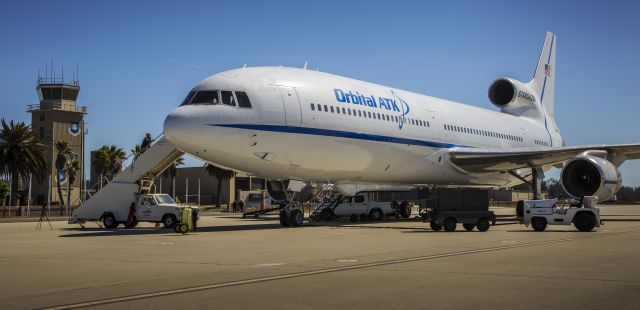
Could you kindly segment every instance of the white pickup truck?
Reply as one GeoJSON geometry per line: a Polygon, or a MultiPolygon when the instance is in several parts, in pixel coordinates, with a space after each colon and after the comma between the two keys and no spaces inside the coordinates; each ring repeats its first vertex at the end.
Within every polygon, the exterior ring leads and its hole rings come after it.
{"type": "Polygon", "coordinates": [[[407,218],[411,216],[412,206],[409,202],[405,201],[400,202],[392,201],[379,201],[371,200],[372,196],[365,192],[347,197],[341,196],[319,205],[313,214],[318,214],[320,219],[325,221],[329,221],[336,217],[349,217],[352,222],[363,221],[368,220],[377,221],[382,219],[386,216],[402,217],[407,218]]]}
{"type": "Polygon", "coordinates": [[[124,212],[110,212],[107,209],[102,216],[103,225],[107,228],[117,228],[121,223],[130,228],[134,227],[140,222],[147,222],[162,223],[167,228],[172,228],[178,223],[183,221],[181,218],[183,208],[190,208],[194,209],[196,207],[191,207],[179,206],[168,194],[140,194],[135,196],[135,210],[130,220],[128,214],[118,214],[124,212]]]}

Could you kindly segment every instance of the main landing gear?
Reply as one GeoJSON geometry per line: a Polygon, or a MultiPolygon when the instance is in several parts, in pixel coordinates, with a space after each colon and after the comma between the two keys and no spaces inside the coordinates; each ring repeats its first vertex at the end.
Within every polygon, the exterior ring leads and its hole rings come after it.
{"type": "Polygon", "coordinates": [[[279,214],[280,223],[282,227],[298,227],[303,225],[304,218],[304,214],[301,208],[301,204],[298,202],[284,202],[282,209],[279,214]]]}

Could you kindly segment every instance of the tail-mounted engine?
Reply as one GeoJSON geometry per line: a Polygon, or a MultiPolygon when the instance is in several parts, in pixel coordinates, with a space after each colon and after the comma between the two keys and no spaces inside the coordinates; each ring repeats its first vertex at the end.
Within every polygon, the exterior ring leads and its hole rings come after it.
{"type": "Polygon", "coordinates": [[[488,90],[488,96],[491,102],[496,106],[500,108],[503,112],[515,115],[523,115],[529,110],[539,113],[538,106],[538,100],[534,91],[526,84],[510,78],[502,77],[492,82],[488,90]]]}
{"type": "Polygon", "coordinates": [[[604,201],[608,200],[614,196],[620,188],[622,183],[621,174],[614,164],[603,158],[585,154],[583,154],[566,161],[562,169],[560,177],[562,186],[566,193],[575,198],[580,198],[584,196],[598,196],[598,201],[604,201]]]}

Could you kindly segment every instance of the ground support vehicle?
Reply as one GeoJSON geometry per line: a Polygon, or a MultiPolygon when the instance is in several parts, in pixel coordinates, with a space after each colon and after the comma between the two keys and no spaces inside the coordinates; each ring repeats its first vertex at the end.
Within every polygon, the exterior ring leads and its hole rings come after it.
{"type": "Polygon", "coordinates": [[[426,200],[427,205],[421,214],[424,222],[429,222],[431,229],[435,231],[439,231],[443,229],[448,232],[454,232],[457,228],[457,224],[461,223],[467,231],[471,231],[475,228],[483,232],[488,230],[490,226],[495,225],[496,219],[494,212],[488,210],[489,205],[488,192],[484,190],[464,189],[454,189],[456,190],[443,189],[434,193],[434,198],[426,200]]]}
{"type": "Polygon", "coordinates": [[[556,199],[538,200],[523,200],[518,202],[516,209],[517,216],[520,223],[527,226],[531,225],[535,231],[544,231],[548,225],[569,225],[573,224],[579,231],[588,232],[603,224],[600,217],[600,210],[597,206],[597,196],[584,196],[582,199],[560,202],[556,199]]]}
{"type": "Polygon", "coordinates": [[[411,216],[412,208],[411,202],[403,201],[399,203],[395,201],[379,201],[372,199],[375,195],[369,192],[360,192],[353,196],[348,197],[337,194],[332,196],[328,201],[318,206],[312,214],[312,218],[318,218],[324,221],[329,221],[336,217],[348,217],[352,222],[365,221],[378,221],[388,216],[407,218],[411,216]]]}
{"type": "MultiPolygon", "coordinates": [[[[180,206],[167,194],[136,194],[129,208],[129,212],[125,212],[126,207],[118,206],[108,207],[97,211],[102,213],[96,218],[101,220],[104,226],[111,229],[116,228],[122,223],[128,228],[136,227],[139,222],[143,222],[162,223],[165,228],[172,228],[179,223],[185,223],[190,220],[194,219],[183,219],[183,211],[187,209],[191,211],[198,207],[180,206]]],[[[194,213],[197,217],[197,212],[194,213]]]]}

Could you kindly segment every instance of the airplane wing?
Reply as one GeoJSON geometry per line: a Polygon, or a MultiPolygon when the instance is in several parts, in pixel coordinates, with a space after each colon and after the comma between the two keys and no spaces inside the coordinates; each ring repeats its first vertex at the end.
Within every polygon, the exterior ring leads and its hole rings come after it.
{"type": "Polygon", "coordinates": [[[469,172],[488,172],[511,171],[523,168],[528,168],[532,166],[544,166],[557,165],[586,151],[606,151],[609,159],[614,165],[619,166],[626,160],[636,159],[640,159],[640,144],[619,144],[615,145],[594,145],[574,146],[551,148],[536,148],[502,149],[494,148],[490,149],[484,148],[454,148],[449,150],[450,161],[460,168],[469,172]]]}

